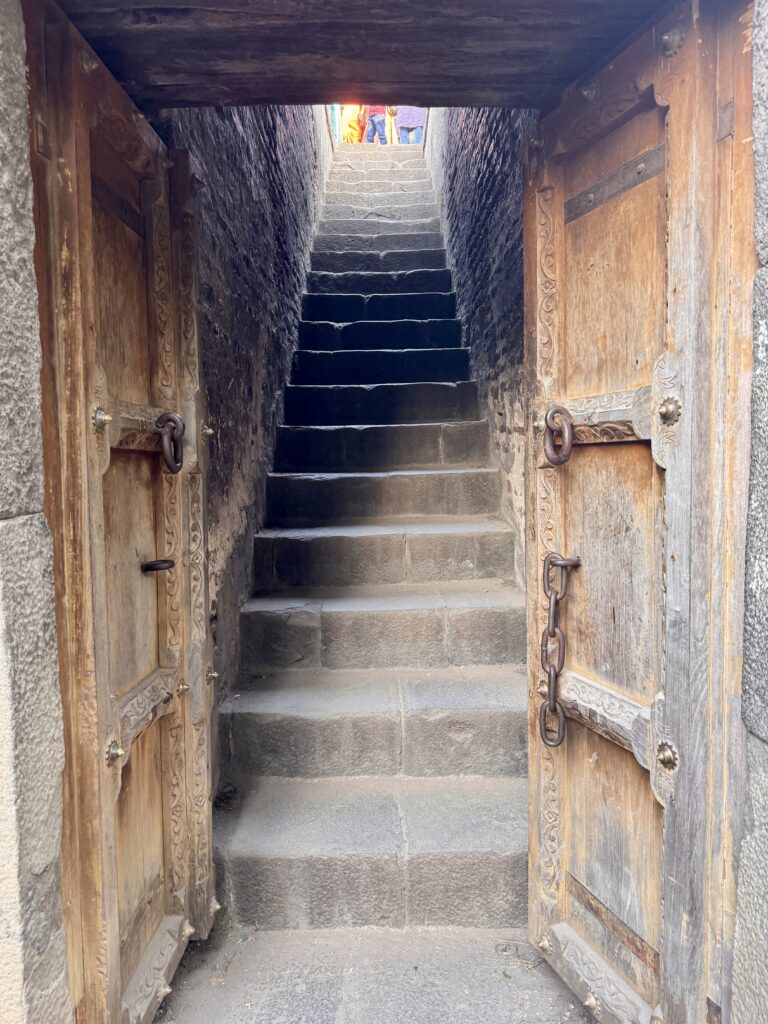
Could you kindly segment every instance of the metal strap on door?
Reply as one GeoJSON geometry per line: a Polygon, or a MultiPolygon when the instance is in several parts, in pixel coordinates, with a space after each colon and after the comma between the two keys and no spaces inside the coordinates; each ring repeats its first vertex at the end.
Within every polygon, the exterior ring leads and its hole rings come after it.
{"type": "MultiPolygon", "coordinates": [[[[550,551],[545,555],[543,571],[543,589],[548,602],[548,620],[541,638],[541,665],[546,675],[546,698],[539,709],[539,722],[541,739],[549,747],[558,747],[564,741],[566,725],[565,713],[558,697],[558,679],[564,667],[566,650],[566,639],[560,623],[560,604],[567,594],[569,573],[581,565],[581,557],[563,557],[560,553],[550,551]],[[551,715],[557,719],[554,734],[548,730],[548,720],[551,715]],[[560,570],[559,585],[555,585],[552,578],[553,570],[560,570]]],[[[561,406],[552,406],[545,415],[544,451],[547,459],[553,467],[563,465],[571,456],[573,445],[573,422],[568,410],[561,406]]]]}

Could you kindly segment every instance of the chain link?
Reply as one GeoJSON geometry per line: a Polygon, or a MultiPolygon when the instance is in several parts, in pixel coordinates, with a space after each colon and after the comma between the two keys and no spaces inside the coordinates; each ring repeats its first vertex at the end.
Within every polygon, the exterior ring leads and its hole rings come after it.
{"type": "Polygon", "coordinates": [[[539,711],[540,734],[543,741],[549,747],[559,746],[563,741],[565,734],[565,713],[557,697],[558,678],[564,667],[566,652],[566,639],[560,624],[560,603],[567,594],[570,570],[580,567],[580,558],[566,558],[555,552],[548,552],[544,559],[543,580],[543,589],[548,601],[548,613],[547,624],[543,631],[541,641],[541,667],[547,674],[547,696],[539,711]],[[555,734],[548,732],[548,715],[557,718],[555,734]],[[553,585],[552,576],[554,569],[560,569],[560,574],[557,587],[553,585]]]}

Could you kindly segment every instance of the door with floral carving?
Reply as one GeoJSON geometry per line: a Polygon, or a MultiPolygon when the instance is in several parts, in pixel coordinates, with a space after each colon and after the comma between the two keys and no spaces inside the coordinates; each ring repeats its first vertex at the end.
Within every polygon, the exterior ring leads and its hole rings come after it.
{"type": "Polygon", "coordinates": [[[529,385],[528,554],[530,701],[530,932],[540,951],[600,1021],[615,1024],[699,1024],[729,1019],[729,986],[739,801],[734,792],[743,754],[738,702],[743,543],[746,502],[751,283],[756,264],[752,239],[751,68],[750,7],[742,2],[679,7],[595,72],[569,88],[529,142],[525,174],[526,338],[529,385]]]}
{"type": "Polygon", "coordinates": [[[48,510],[56,545],[61,676],[67,735],[65,786],[64,890],[72,990],[79,1021],[140,1024],[153,1018],[189,938],[207,936],[215,909],[211,847],[209,646],[206,613],[204,490],[205,449],[196,334],[193,178],[186,153],[170,152],[78,34],[53,6],[28,9],[32,159],[35,182],[46,404],[52,414],[43,426],[48,486],[48,510]]]}

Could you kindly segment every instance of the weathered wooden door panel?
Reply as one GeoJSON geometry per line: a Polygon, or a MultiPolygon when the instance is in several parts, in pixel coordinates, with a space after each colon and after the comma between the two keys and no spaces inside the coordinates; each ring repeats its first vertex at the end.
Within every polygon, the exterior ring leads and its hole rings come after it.
{"type": "Polygon", "coordinates": [[[526,335],[530,390],[529,527],[528,564],[531,685],[531,937],[600,1021],[643,1024],[698,1024],[728,1012],[733,859],[739,816],[724,809],[730,766],[739,762],[738,658],[723,640],[739,628],[740,592],[739,559],[745,498],[740,446],[711,416],[737,423],[748,380],[747,278],[753,257],[748,204],[733,198],[734,173],[750,188],[751,153],[733,132],[733,117],[749,120],[750,9],[746,5],[710,4],[695,13],[681,7],[590,77],[570,87],[529,144],[525,195],[526,335]],[[581,560],[563,572],[556,566],[544,572],[551,599],[541,589],[546,553],[581,560]],[[572,423],[574,447],[567,461],[559,447],[565,421],[572,423]],[[565,740],[553,747],[561,712],[565,717],[565,740]],[[725,123],[734,145],[722,150],[725,123]]]}
{"type": "Polygon", "coordinates": [[[44,350],[51,365],[48,397],[53,414],[46,441],[52,517],[62,578],[59,610],[64,703],[68,726],[65,880],[73,996],[79,1021],[142,1024],[154,1015],[190,936],[206,936],[215,908],[211,862],[208,643],[205,614],[204,446],[196,332],[193,180],[187,154],[169,152],[81,38],[52,6],[29,9],[33,154],[38,222],[38,273],[52,283],[40,302],[44,350]],[[164,456],[156,421],[167,412],[182,416],[186,430],[164,456]],[[170,463],[183,452],[181,472],[170,463]]]}

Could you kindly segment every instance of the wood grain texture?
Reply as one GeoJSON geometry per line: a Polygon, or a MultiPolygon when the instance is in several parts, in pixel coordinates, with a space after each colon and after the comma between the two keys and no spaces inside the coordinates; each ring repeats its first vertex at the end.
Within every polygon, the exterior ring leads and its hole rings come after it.
{"type": "Polygon", "coordinates": [[[606,0],[596,18],[593,5],[583,0],[556,4],[545,12],[521,0],[466,5],[457,1],[419,3],[403,0],[373,7],[364,0],[340,0],[331,6],[317,2],[261,0],[257,2],[209,0],[181,5],[173,0],[141,5],[97,0],[65,0],[64,9],[140,106],[167,107],[201,104],[318,103],[382,95],[395,102],[431,105],[494,105],[549,108],[564,86],[636,29],[661,6],[657,0],[644,0],[633,5],[606,0]]]}
{"type": "Polygon", "coordinates": [[[734,787],[743,756],[743,735],[737,712],[740,672],[737,650],[742,611],[746,459],[738,451],[745,435],[750,361],[749,290],[755,261],[751,230],[753,184],[747,148],[735,149],[739,119],[748,138],[750,7],[704,4],[695,27],[682,7],[605,66],[571,86],[529,147],[524,226],[526,245],[526,337],[529,384],[528,539],[531,647],[531,813],[531,936],[550,962],[582,998],[594,1000],[600,1021],[693,1024],[706,1018],[707,1005],[729,1006],[736,845],[741,821],[740,798],[734,787]],[[540,594],[541,558],[551,548],[581,558],[560,613],[569,649],[560,689],[568,720],[565,756],[542,747],[536,717],[543,687],[534,642],[546,622],[540,594]],[[542,415],[554,401],[573,410],[576,446],[568,463],[555,470],[541,459],[542,415]],[[665,165],[632,187],[626,170],[662,146],[665,165]],[[593,190],[601,202],[582,208],[593,190]]]}

